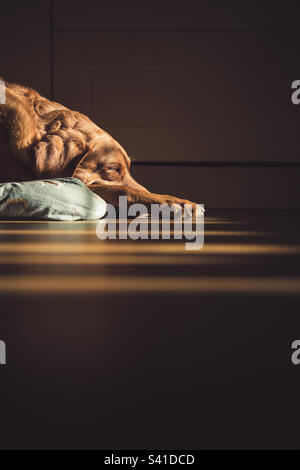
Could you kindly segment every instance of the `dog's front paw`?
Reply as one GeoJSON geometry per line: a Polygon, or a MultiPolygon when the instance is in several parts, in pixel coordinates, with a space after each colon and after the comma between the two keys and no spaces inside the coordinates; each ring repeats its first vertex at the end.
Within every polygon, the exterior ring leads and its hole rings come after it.
{"type": "Polygon", "coordinates": [[[185,217],[194,217],[203,214],[204,210],[200,205],[188,200],[179,198],[172,196],[167,195],[159,196],[159,204],[168,206],[172,208],[175,216],[182,214],[185,217]]]}

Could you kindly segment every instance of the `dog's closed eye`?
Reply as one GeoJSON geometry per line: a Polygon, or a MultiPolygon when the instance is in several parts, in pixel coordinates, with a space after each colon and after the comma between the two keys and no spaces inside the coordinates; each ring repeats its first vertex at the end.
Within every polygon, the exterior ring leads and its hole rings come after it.
{"type": "Polygon", "coordinates": [[[104,169],[107,171],[115,171],[119,173],[121,172],[121,169],[119,165],[107,165],[109,166],[105,166],[104,169]]]}
{"type": "Polygon", "coordinates": [[[120,165],[115,164],[101,165],[101,163],[98,167],[100,173],[103,179],[110,181],[119,179],[121,176],[121,174],[122,170],[120,165]]]}
{"type": "Polygon", "coordinates": [[[121,171],[120,165],[112,163],[110,164],[105,164],[101,162],[99,162],[96,167],[96,170],[101,171],[116,171],[120,173],[121,171]]]}

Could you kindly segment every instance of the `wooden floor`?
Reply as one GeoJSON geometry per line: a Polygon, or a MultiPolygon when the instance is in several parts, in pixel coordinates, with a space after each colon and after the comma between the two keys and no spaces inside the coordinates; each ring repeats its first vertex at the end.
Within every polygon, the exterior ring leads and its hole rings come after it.
{"type": "Polygon", "coordinates": [[[185,240],[161,240],[162,228],[159,229],[160,240],[99,240],[96,235],[97,222],[70,222],[0,221],[0,292],[15,295],[19,293],[32,295],[42,293],[102,294],[116,292],[133,292],[203,293],[207,292],[222,293],[287,293],[300,294],[300,220],[298,211],[218,211],[205,217],[204,246],[200,251],[186,251],[185,240]]]}
{"type": "Polygon", "coordinates": [[[300,371],[290,361],[292,340],[300,338],[300,211],[216,211],[209,210],[206,214],[204,248],[199,251],[186,251],[183,240],[99,240],[96,235],[96,222],[46,222],[0,221],[0,338],[7,343],[7,365],[0,368],[0,448],[218,448],[289,447],[298,446],[297,425],[299,418],[300,371]]]}

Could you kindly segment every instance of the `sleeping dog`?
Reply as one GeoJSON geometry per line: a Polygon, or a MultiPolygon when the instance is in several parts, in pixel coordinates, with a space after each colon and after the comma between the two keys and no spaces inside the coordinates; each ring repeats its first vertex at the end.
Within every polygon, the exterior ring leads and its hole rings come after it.
{"type": "Polygon", "coordinates": [[[130,173],[131,162],[126,152],[119,143],[106,132],[93,123],[88,117],[76,111],[72,111],[58,103],[48,100],[32,89],[1,80],[2,86],[2,94],[5,98],[0,106],[0,182],[73,176],[81,180],[93,191],[109,203],[118,206],[119,196],[126,196],[129,203],[141,203],[148,207],[152,204],[163,204],[181,206],[192,202],[167,195],[153,194],[134,180],[130,173]]]}

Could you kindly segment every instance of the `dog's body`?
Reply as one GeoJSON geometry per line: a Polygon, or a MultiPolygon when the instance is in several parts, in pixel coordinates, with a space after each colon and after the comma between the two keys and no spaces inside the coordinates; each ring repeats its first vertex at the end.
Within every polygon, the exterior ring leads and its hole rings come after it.
{"type": "Polygon", "coordinates": [[[81,180],[93,191],[111,204],[118,205],[119,196],[126,195],[129,203],[139,202],[148,206],[153,203],[166,204],[170,205],[190,203],[189,201],[166,195],[158,195],[149,192],[132,178],[129,171],[130,165],[130,159],[124,149],[108,134],[97,126],[86,116],[76,111],[72,111],[57,103],[47,100],[32,89],[5,82],[5,104],[0,104],[0,182],[17,181],[68,176],[74,176],[81,180]]]}

